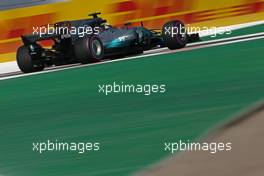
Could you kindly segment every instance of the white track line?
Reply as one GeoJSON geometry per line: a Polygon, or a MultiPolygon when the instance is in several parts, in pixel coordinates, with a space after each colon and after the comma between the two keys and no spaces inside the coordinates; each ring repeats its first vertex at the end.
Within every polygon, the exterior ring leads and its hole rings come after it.
{"type": "Polygon", "coordinates": [[[0,63],[0,75],[3,74],[9,73],[11,72],[15,72],[19,71],[19,69],[16,63],[17,62],[6,62],[4,63],[0,63]]]}
{"type": "Polygon", "coordinates": [[[142,55],[124,58],[115,60],[111,60],[103,62],[86,65],[79,65],[71,67],[66,68],[62,68],[50,70],[47,70],[42,72],[38,72],[34,73],[17,75],[0,78],[0,80],[4,80],[29,76],[43,74],[47,73],[56,72],[64,70],[67,70],[75,68],[80,68],[98,65],[111,63],[118,62],[135,59],[151,57],[152,56],[162,55],[166,54],[173,53],[188,51],[198,49],[224,45],[248,41],[260,39],[264,38],[264,33],[264,31],[260,33],[252,34],[235,37],[232,37],[223,39],[219,39],[211,41],[199,42],[191,44],[188,45],[188,47],[178,50],[176,50],[172,51],[165,48],[164,48],[153,50],[146,52],[142,55]],[[223,42],[221,43],[216,43],[218,42],[223,42]],[[262,35],[263,35],[263,36],[259,36],[262,35]]]}
{"type": "Polygon", "coordinates": [[[241,29],[254,26],[264,24],[264,20],[260,21],[257,21],[251,22],[240,24],[229,26],[229,28],[230,26],[232,30],[234,30],[241,29]]]}

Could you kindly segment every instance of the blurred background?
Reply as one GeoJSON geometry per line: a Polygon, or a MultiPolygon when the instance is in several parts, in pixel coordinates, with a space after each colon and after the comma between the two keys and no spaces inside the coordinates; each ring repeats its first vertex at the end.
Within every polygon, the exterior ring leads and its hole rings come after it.
{"type": "Polygon", "coordinates": [[[215,26],[224,26],[250,22],[264,20],[264,0],[224,0],[220,1],[204,0],[118,0],[91,0],[87,1],[81,0],[0,0],[0,62],[14,61],[15,57],[15,53],[17,49],[21,44],[20,37],[23,34],[31,33],[33,27],[41,26],[63,20],[69,20],[86,18],[89,13],[99,11],[103,13],[102,17],[107,18],[109,23],[116,25],[121,25],[127,22],[132,22],[136,25],[142,21],[145,26],[152,28],[160,28],[164,22],[174,19],[179,19],[192,26],[206,26],[210,27],[215,26]]]}

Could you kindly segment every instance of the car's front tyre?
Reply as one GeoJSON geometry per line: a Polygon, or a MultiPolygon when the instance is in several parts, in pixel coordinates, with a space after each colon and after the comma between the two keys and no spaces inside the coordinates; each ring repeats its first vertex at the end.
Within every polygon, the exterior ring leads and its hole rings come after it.
{"type": "Polygon", "coordinates": [[[183,48],[185,47],[188,41],[187,32],[184,23],[178,20],[174,20],[176,21],[171,21],[164,24],[162,30],[162,35],[165,41],[166,46],[170,49],[173,50],[183,48]]]}

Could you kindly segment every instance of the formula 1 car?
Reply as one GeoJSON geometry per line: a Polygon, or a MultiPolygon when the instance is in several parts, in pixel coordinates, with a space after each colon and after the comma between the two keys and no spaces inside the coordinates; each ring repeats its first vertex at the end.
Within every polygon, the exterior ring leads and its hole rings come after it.
{"type": "Polygon", "coordinates": [[[19,48],[17,52],[17,64],[22,72],[27,73],[41,71],[46,67],[78,63],[86,64],[100,61],[104,59],[115,59],[121,57],[140,54],[144,51],[156,48],[167,47],[172,50],[179,49],[185,47],[187,43],[199,40],[199,34],[187,34],[183,22],[177,20],[168,22],[159,30],[146,29],[141,22],[141,26],[134,27],[130,24],[126,24],[122,27],[117,28],[107,24],[106,20],[97,16],[102,13],[94,13],[89,15],[92,18],[73,21],[65,21],[54,24],[50,27],[44,33],[36,32],[30,35],[21,36],[24,45],[19,48]],[[49,48],[41,46],[41,41],[45,40],[51,40],[53,44],[49,48]]]}

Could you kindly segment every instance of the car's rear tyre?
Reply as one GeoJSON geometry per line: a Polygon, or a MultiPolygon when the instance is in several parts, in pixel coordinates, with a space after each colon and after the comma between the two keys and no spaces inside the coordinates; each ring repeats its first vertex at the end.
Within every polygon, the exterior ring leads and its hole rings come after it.
{"type": "Polygon", "coordinates": [[[80,38],[75,42],[74,47],[75,54],[77,61],[83,64],[86,64],[92,62],[91,57],[89,46],[89,42],[90,38],[88,35],[87,37],[81,38],[80,38]]]}
{"type": "Polygon", "coordinates": [[[90,41],[90,48],[91,54],[93,58],[94,59],[98,61],[102,60],[104,57],[104,47],[102,42],[100,38],[96,36],[91,36],[90,41]]]}
{"type": "Polygon", "coordinates": [[[184,23],[178,20],[174,21],[167,22],[167,23],[163,25],[162,31],[162,35],[165,41],[167,47],[172,50],[183,48],[185,47],[188,41],[187,35],[187,31],[186,31],[184,23]]]}
{"type": "Polygon", "coordinates": [[[104,58],[104,48],[102,42],[100,38],[96,36],[86,36],[88,37],[80,38],[76,41],[76,42],[74,46],[75,51],[75,55],[78,61],[79,62],[83,64],[98,62],[104,58]]]}
{"type": "Polygon", "coordinates": [[[33,61],[32,57],[30,56],[29,49],[27,46],[22,46],[18,49],[16,58],[17,60],[17,64],[20,69],[23,73],[29,73],[33,72],[42,71],[44,68],[44,64],[40,63],[42,62],[33,61]]]}

